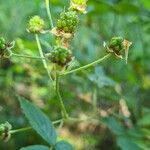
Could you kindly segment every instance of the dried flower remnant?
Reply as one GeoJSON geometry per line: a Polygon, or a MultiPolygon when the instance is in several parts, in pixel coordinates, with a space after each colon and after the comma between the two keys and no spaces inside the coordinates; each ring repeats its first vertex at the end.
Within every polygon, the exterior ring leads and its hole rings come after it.
{"type": "Polygon", "coordinates": [[[77,11],[84,14],[86,13],[87,1],[88,0],[71,0],[70,4],[70,8],[68,9],[72,10],[77,11]]]}
{"type": "Polygon", "coordinates": [[[117,57],[122,59],[123,58],[122,53],[123,51],[125,54],[125,59],[127,64],[128,54],[129,48],[132,44],[132,42],[130,42],[127,40],[121,37],[113,37],[108,44],[106,43],[104,43],[104,47],[105,47],[108,53],[112,53],[116,55],[114,56],[118,56],[117,57]]]}

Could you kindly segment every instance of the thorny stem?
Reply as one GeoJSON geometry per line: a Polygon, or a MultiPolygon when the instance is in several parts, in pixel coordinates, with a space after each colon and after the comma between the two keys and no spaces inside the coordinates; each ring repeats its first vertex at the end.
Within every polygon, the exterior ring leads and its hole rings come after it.
{"type": "Polygon", "coordinates": [[[107,59],[112,55],[110,54],[108,54],[103,57],[93,62],[86,65],[73,70],[66,72],[65,72],[59,75],[61,75],[62,76],[70,74],[76,72],[80,71],[84,69],[86,69],[99,63],[107,59]]]}
{"type": "Polygon", "coordinates": [[[32,56],[28,55],[24,55],[13,53],[12,52],[12,56],[17,57],[27,58],[32,59],[47,59],[44,57],[32,56]]]}
{"type": "Polygon", "coordinates": [[[49,5],[49,0],[45,0],[46,8],[47,12],[50,22],[51,28],[53,28],[54,27],[52,19],[52,17],[49,5]]]}
{"type": "MultiPolygon", "coordinates": [[[[32,127],[26,127],[24,128],[13,130],[10,131],[10,134],[14,134],[15,133],[27,131],[32,129],[32,127]]],[[[59,119],[61,120],[57,120],[52,122],[53,124],[54,125],[60,123],[62,123],[63,119],[59,119]]]]}
{"type": "MultiPolygon", "coordinates": [[[[44,56],[41,46],[39,38],[37,34],[35,34],[35,36],[38,48],[39,52],[41,57],[44,58],[44,56]]],[[[50,80],[53,81],[51,77],[49,69],[45,59],[42,59],[43,65],[46,70],[50,80]]]]}
{"type": "Polygon", "coordinates": [[[56,80],[55,78],[56,82],[55,87],[56,85],[55,90],[56,88],[56,93],[58,97],[60,103],[61,111],[62,109],[62,114],[64,119],[68,119],[68,115],[65,107],[61,96],[60,94],[59,87],[59,76],[60,75],[56,74],[56,80]]]}

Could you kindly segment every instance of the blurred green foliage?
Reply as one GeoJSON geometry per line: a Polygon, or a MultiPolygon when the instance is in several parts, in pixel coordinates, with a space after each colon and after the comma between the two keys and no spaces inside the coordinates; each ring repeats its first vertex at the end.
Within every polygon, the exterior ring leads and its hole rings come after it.
{"type": "MultiPolygon", "coordinates": [[[[150,39],[150,0],[89,0],[88,5],[88,11],[87,15],[81,17],[80,25],[76,35],[72,43],[72,48],[77,61],[75,66],[83,65],[103,56],[106,53],[103,47],[103,41],[109,41],[112,36],[121,36],[133,42],[132,47],[129,52],[129,58],[127,66],[123,60],[112,58],[93,68],[67,76],[61,82],[61,92],[67,109],[72,116],[77,116],[92,115],[94,109],[98,108],[99,116],[99,122],[95,122],[75,124],[70,124],[63,129],[60,139],[64,138],[74,144],[74,139],[77,150],[129,150],[150,150],[150,103],[149,99],[150,95],[150,45],[149,43],[150,39]]],[[[19,58],[0,60],[0,122],[10,121],[14,128],[20,128],[28,125],[26,120],[22,114],[17,99],[17,95],[23,96],[31,100],[48,114],[53,121],[60,118],[60,112],[55,93],[53,89],[49,84],[47,75],[42,66],[41,61],[19,58]]],[[[0,34],[10,40],[16,40],[16,46],[13,52],[24,54],[38,55],[37,48],[34,37],[26,32],[26,28],[27,20],[33,16],[38,14],[43,17],[47,24],[47,30],[49,27],[49,23],[45,8],[44,1],[38,0],[0,0],[0,34]]],[[[12,136],[11,140],[7,143],[0,142],[0,150],[8,149],[17,150],[21,147],[44,142],[33,132],[19,133],[12,136]]],[[[51,0],[51,5],[54,23],[56,23],[58,15],[69,3],[69,0],[51,0]]],[[[43,48],[45,52],[49,52],[54,44],[54,38],[50,35],[40,35],[43,48]]]]}

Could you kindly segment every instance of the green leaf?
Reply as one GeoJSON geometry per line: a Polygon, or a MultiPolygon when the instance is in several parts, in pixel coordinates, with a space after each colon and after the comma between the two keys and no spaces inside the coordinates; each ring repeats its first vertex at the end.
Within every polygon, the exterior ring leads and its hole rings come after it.
{"type": "Polygon", "coordinates": [[[30,146],[19,149],[21,150],[49,150],[49,147],[41,145],[33,145],[35,146],[30,146]]]}
{"type": "Polygon", "coordinates": [[[52,123],[46,115],[38,108],[32,104],[24,98],[20,97],[19,99],[21,107],[25,115],[29,121],[29,122],[35,131],[47,142],[52,145],[53,145],[57,142],[56,141],[57,136],[55,130],[52,123]]]}
{"type": "Polygon", "coordinates": [[[119,147],[123,150],[142,150],[139,146],[130,139],[125,137],[120,137],[117,139],[117,143],[119,147]]]}
{"type": "Polygon", "coordinates": [[[103,68],[100,66],[99,66],[95,68],[95,73],[94,74],[90,74],[88,77],[90,80],[91,81],[96,84],[99,88],[102,88],[106,86],[109,87],[109,86],[112,87],[116,84],[115,83],[112,79],[105,75],[103,68]]]}
{"type": "Polygon", "coordinates": [[[73,149],[72,145],[65,141],[60,141],[58,142],[57,142],[55,146],[55,150],[74,150],[74,147],[73,149]]]}
{"type": "Polygon", "coordinates": [[[123,135],[125,132],[124,128],[121,126],[120,122],[115,119],[116,118],[110,117],[106,117],[108,118],[103,118],[102,121],[106,126],[108,126],[109,129],[116,135],[123,135]]]}

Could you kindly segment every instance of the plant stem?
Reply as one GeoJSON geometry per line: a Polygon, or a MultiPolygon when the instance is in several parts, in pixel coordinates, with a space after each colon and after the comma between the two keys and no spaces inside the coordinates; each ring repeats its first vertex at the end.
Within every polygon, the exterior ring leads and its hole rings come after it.
{"type": "Polygon", "coordinates": [[[112,55],[110,54],[108,54],[103,57],[93,62],[86,65],[73,70],[66,72],[65,72],[59,75],[61,75],[61,76],[70,74],[76,72],[80,71],[84,69],[86,69],[99,63],[107,59],[112,55]]]}
{"type": "Polygon", "coordinates": [[[14,134],[15,133],[27,131],[32,129],[32,127],[28,127],[24,128],[13,130],[10,131],[10,134],[14,134]]]}
{"type": "Polygon", "coordinates": [[[56,92],[56,93],[58,97],[60,104],[61,109],[63,118],[66,119],[68,119],[68,115],[65,107],[61,96],[60,94],[59,87],[59,76],[57,73],[56,77],[55,81],[56,79],[56,85],[55,83],[56,88],[55,86],[56,92]]]}
{"type": "Polygon", "coordinates": [[[94,119],[93,116],[92,117],[82,118],[84,119],[79,118],[75,118],[69,117],[68,120],[64,120],[67,122],[72,122],[70,123],[77,122],[75,123],[86,122],[93,122],[98,120],[96,119],[94,119]]]}
{"type": "Polygon", "coordinates": [[[54,125],[62,122],[64,120],[62,119],[58,120],[52,122],[53,124],[54,125]]]}
{"type": "Polygon", "coordinates": [[[51,28],[53,28],[54,27],[52,19],[52,17],[49,5],[49,0],[45,0],[46,8],[47,12],[50,22],[51,28]]]}
{"type": "MultiPolygon", "coordinates": [[[[66,109],[65,112],[66,114],[63,116],[67,116],[66,118],[58,120],[52,122],[53,124],[54,125],[60,123],[59,129],[60,128],[61,128],[64,122],[66,121],[67,123],[67,121],[76,122],[88,121],[92,119],[93,118],[88,118],[84,119],[76,118],[68,117],[68,115],[66,112],[66,109]]],[[[10,134],[16,134],[14,133],[24,132],[32,129],[32,127],[26,127],[24,128],[13,130],[10,131],[10,134]]]]}
{"type": "MultiPolygon", "coordinates": [[[[27,131],[32,129],[32,127],[26,127],[24,128],[13,130],[10,131],[10,134],[14,134],[15,133],[27,131]]],[[[58,120],[52,122],[53,124],[54,125],[62,122],[64,120],[62,119],[58,120]]]]}
{"type": "Polygon", "coordinates": [[[12,56],[19,57],[27,58],[32,59],[47,59],[44,57],[33,56],[27,55],[22,55],[20,54],[12,53],[12,56]]]}
{"type": "MultiPolygon", "coordinates": [[[[35,36],[38,48],[39,52],[41,57],[44,58],[44,56],[41,46],[39,38],[37,34],[35,34],[35,36]]],[[[50,80],[53,81],[51,77],[49,69],[45,59],[42,59],[43,65],[46,70],[50,80]]]]}
{"type": "Polygon", "coordinates": [[[63,119],[60,123],[59,128],[57,129],[61,129],[63,127],[64,121],[63,119]]]}

